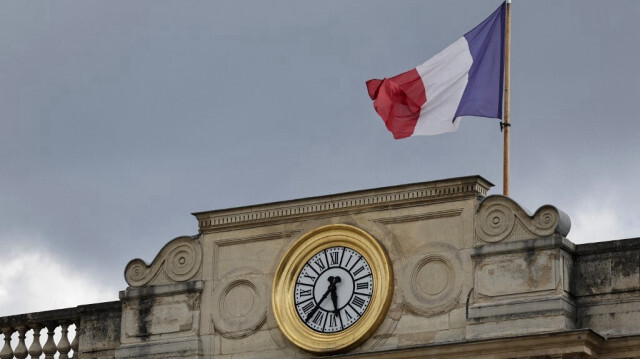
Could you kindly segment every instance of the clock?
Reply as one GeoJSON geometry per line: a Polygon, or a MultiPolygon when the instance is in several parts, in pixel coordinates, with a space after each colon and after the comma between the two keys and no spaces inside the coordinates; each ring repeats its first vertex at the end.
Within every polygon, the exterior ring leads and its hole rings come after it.
{"type": "Polygon", "coordinates": [[[304,235],[294,242],[284,255],[275,273],[272,291],[272,304],[275,318],[282,332],[292,343],[305,350],[315,353],[329,353],[349,350],[362,343],[372,335],[383,320],[389,307],[393,291],[393,277],[391,264],[385,250],[375,238],[359,228],[348,225],[330,225],[318,228],[304,235]]]}

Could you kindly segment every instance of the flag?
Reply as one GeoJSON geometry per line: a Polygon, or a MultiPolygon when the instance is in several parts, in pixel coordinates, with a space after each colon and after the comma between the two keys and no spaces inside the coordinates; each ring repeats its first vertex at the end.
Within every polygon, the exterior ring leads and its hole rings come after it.
{"type": "Polygon", "coordinates": [[[431,135],[456,131],[460,122],[460,116],[475,116],[491,118],[501,118],[504,68],[505,21],[506,3],[503,3],[491,16],[441,52],[415,68],[399,75],[381,80],[375,79],[367,81],[366,85],[376,111],[382,118],[396,140],[416,135],[431,135]]]}

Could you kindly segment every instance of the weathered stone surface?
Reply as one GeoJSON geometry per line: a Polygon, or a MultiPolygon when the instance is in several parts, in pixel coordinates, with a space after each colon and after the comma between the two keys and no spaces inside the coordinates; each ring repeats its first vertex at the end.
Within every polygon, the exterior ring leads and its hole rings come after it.
{"type": "Polygon", "coordinates": [[[540,238],[501,242],[475,246],[472,255],[475,266],[475,284],[473,293],[469,296],[467,338],[484,338],[538,333],[548,331],[574,330],[576,310],[574,301],[569,292],[567,268],[571,267],[574,245],[558,234],[540,238]]]}
{"type": "Polygon", "coordinates": [[[150,358],[191,357],[195,358],[202,354],[202,350],[199,335],[201,294],[205,284],[200,281],[142,288],[131,288],[121,293],[122,306],[122,319],[121,345],[116,352],[116,358],[150,358]]]}
{"type": "Polygon", "coordinates": [[[576,249],[577,258],[574,278],[575,284],[572,290],[576,296],[585,296],[597,294],[614,293],[640,290],[640,239],[629,239],[625,240],[578,245],[576,249]]]}
{"type": "Polygon", "coordinates": [[[578,327],[591,328],[604,335],[611,336],[638,334],[640,319],[640,238],[580,245],[576,247],[576,261],[572,289],[578,305],[578,327]]]}
{"type": "Polygon", "coordinates": [[[154,291],[142,293],[144,291],[128,291],[123,296],[123,312],[122,316],[123,338],[123,343],[146,341],[165,334],[185,332],[197,332],[197,326],[193,325],[199,321],[200,288],[196,285],[190,287],[186,285],[170,285],[172,286],[153,287],[154,291]]]}
{"type": "Polygon", "coordinates": [[[79,341],[79,356],[97,359],[108,358],[113,358],[115,354],[115,349],[119,346],[120,342],[121,318],[122,314],[120,302],[109,302],[100,304],[84,305],[77,308],[81,314],[81,322],[79,336],[83,339],[79,341]]]}
{"type": "Polygon", "coordinates": [[[478,261],[476,269],[476,288],[478,296],[487,297],[494,297],[523,294],[541,291],[554,291],[559,283],[558,273],[554,265],[557,260],[555,253],[548,251],[537,252],[533,251],[528,251],[523,253],[509,253],[484,258],[478,261]]]}

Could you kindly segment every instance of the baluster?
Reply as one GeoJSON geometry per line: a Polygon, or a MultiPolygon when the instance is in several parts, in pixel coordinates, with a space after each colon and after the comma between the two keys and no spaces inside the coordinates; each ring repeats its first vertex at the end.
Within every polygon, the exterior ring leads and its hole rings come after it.
{"type": "Polygon", "coordinates": [[[41,324],[37,323],[30,325],[33,329],[33,341],[29,348],[28,352],[31,358],[39,358],[43,352],[42,347],[40,343],[40,333],[42,329],[42,328],[41,324]]]}
{"type": "Polygon", "coordinates": [[[16,359],[24,359],[27,357],[28,353],[27,348],[25,342],[26,332],[29,328],[25,325],[17,325],[16,328],[18,332],[18,336],[19,342],[14,351],[14,355],[16,359]]]}
{"type": "Polygon", "coordinates": [[[59,359],[69,359],[68,354],[71,349],[70,343],[68,339],[68,332],[69,322],[65,321],[61,323],[61,338],[58,344],[59,359]]]}
{"type": "Polygon", "coordinates": [[[1,329],[4,336],[4,345],[1,351],[0,352],[0,359],[12,359],[13,357],[13,351],[11,347],[11,336],[14,330],[10,327],[5,327],[1,328],[1,329]]]}
{"type": "MultiPolygon", "coordinates": [[[[56,354],[57,350],[56,345],[54,339],[54,331],[58,324],[50,322],[46,324],[48,337],[46,342],[43,348],[43,351],[45,355],[45,359],[54,359],[54,355],[56,354]]],[[[5,358],[0,358],[3,359],[5,358]]]]}
{"type": "Polygon", "coordinates": [[[75,334],[74,339],[71,344],[71,348],[73,351],[73,356],[70,358],[79,358],[78,352],[79,346],[80,326],[80,321],[76,319],[75,330],[75,334]]]}

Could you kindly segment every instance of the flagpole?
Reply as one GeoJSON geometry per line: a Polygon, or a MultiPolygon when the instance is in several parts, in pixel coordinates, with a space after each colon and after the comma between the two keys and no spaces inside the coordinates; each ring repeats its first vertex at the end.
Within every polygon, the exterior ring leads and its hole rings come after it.
{"type": "Polygon", "coordinates": [[[503,164],[503,195],[508,196],[510,192],[509,175],[510,166],[509,168],[510,156],[509,150],[510,142],[510,122],[509,118],[510,112],[510,48],[511,8],[511,0],[506,0],[505,48],[504,87],[504,113],[502,126],[504,131],[503,164]]]}

